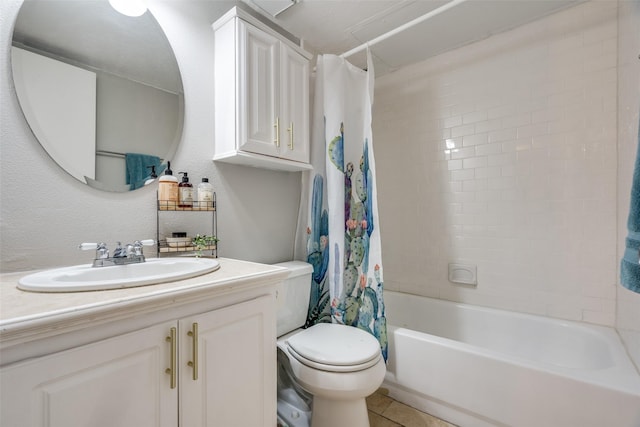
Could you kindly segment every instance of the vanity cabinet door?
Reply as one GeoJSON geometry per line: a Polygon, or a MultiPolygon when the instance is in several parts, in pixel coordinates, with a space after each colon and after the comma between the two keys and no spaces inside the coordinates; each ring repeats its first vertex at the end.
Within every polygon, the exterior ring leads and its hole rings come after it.
{"type": "Polygon", "coordinates": [[[170,389],[170,376],[164,373],[170,365],[170,345],[166,340],[167,333],[176,322],[169,322],[117,337],[4,367],[0,371],[1,402],[0,425],[8,427],[132,427],[175,427],[178,419],[177,388],[170,389]]]}
{"type": "Polygon", "coordinates": [[[223,426],[228,427],[273,426],[276,419],[276,350],[275,305],[272,295],[268,295],[203,314],[179,320],[180,352],[180,426],[223,426]],[[198,362],[194,364],[194,351],[198,362]],[[197,343],[192,339],[198,337],[197,343]]]}

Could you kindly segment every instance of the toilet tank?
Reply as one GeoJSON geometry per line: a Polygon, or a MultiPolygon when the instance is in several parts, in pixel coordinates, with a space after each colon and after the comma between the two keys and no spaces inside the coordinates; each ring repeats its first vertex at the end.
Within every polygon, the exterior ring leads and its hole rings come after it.
{"type": "Polygon", "coordinates": [[[290,261],[274,265],[289,269],[289,276],[278,286],[277,293],[277,336],[279,337],[298,328],[304,326],[307,317],[313,268],[310,264],[300,261],[290,261]]]}

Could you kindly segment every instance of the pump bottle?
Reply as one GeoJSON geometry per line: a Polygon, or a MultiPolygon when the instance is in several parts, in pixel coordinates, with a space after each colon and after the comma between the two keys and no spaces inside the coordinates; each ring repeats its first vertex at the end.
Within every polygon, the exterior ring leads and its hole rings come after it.
{"type": "Polygon", "coordinates": [[[197,191],[198,207],[201,209],[209,209],[213,207],[213,186],[209,182],[208,178],[204,177],[203,176],[202,181],[199,185],[198,183],[197,191]]]}
{"type": "Polygon", "coordinates": [[[194,191],[193,184],[189,183],[188,172],[180,172],[178,173],[183,174],[182,181],[178,186],[179,199],[178,206],[184,208],[189,208],[193,207],[194,195],[194,191]]]}
{"type": "Polygon", "coordinates": [[[162,210],[166,210],[170,208],[175,208],[178,202],[178,179],[173,174],[170,162],[167,162],[167,167],[163,176],[159,179],[158,190],[158,194],[159,208],[162,210]]]}

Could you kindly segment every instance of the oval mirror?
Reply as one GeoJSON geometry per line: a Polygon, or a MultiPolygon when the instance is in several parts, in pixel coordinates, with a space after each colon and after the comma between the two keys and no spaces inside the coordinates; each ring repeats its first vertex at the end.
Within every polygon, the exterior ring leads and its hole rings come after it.
{"type": "Polygon", "coordinates": [[[161,27],[149,11],[138,17],[125,16],[114,10],[106,0],[24,0],[16,19],[11,50],[12,73],[20,106],[29,125],[37,139],[53,160],[76,179],[95,188],[110,191],[130,191],[152,181],[152,165],[159,176],[176,150],[182,134],[184,110],[183,86],[175,56],[161,27]]]}

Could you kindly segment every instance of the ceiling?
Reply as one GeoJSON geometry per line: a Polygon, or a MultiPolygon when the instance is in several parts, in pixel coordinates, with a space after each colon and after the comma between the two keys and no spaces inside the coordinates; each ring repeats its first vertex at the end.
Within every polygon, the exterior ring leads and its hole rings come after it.
{"type": "MultiPolygon", "coordinates": [[[[423,22],[371,47],[376,74],[380,75],[439,54],[524,24],[580,3],[585,0],[467,0],[423,22]]],[[[300,0],[272,19],[286,30],[304,40],[307,46],[318,52],[325,53],[341,54],[440,7],[450,0],[300,0]]],[[[366,63],[365,53],[348,58],[355,64],[364,67],[366,63]]],[[[246,0],[257,4],[272,3],[276,0],[246,0]]]]}
{"type": "MultiPolygon", "coordinates": [[[[179,72],[167,40],[152,15],[148,13],[139,18],[124,17],[112,10],[105,0],[25,0],[15,26],[14,41],[24,46],[51,53],[55,57],[69,58],[78,63],[124,76],[175,92],[182,90],[179,72]]],[[[182,2],[197,2],[208,20],[213,22],[233,6],[238,4],[266,16],[263,20],[271,21],[289,33],[301,39],[305,48],[315,53],[341,54],[444,5],[450,0],[178,0],[182,2]],[[259,7],[284,2],[288,8],[274,17],[259,7]]],[[[373,46],[372,50],[376,75],[381,75],[402,67],[523,24],[584,1],[580,0],[468,0],[436,16],[373,46]]],[[[366,61],[364,52],[348,58],[355,64],[364,68],[366,61]]]]}

